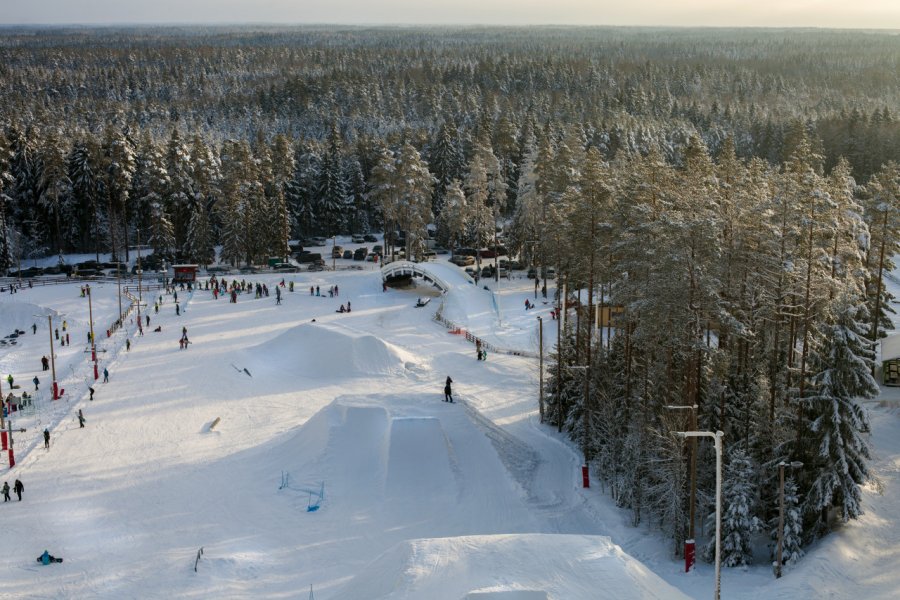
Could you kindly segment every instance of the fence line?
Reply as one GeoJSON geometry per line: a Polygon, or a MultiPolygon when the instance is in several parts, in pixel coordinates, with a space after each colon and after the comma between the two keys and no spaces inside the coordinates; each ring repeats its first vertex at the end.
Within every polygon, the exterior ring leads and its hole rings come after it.
{"type": "Polygon", "coordinates": [[[464,329],[452,321],[443,316],[444,302],[442,298],[441,303],[433,318],[447,328],[452,334],[464,335],[466,340],[471,343],[476,344],[480,343],[482,348],[494,353],[538,359],[538,354],[533,352],[503,348],[495,345],[479,337],[464,329]]]}

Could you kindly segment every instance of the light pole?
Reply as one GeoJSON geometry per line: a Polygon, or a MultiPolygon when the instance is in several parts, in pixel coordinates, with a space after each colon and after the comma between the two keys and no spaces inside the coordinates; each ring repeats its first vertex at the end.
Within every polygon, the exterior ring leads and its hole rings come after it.
{"type": "Polygon", "coordinates": [[[91,343],[92,359],[94,363],[94,377],[96,381],[99,377],[96,353],[95,337],[93,328],[92,307],[92,298],[90,285],[88,283],[86,287],[89,304],[89,319],[91,343]]]}
{"type": "Polygon", "coordinates": [[[543,386],[543,377],[544,373],[543,358],[543,322],[541,316],[536,316],[539,324],[539,409],[540,423],[544,423],[544,409],[543,386]]]}
{"type": "Polygon", "coordinates": [[[723,442],[724,433],[720,431],[715,432],[701,431],[689,431],[685,432],[676,432],[681,437],[689,438],[706,437],[713,437],[716,453],[716,535],[715,558],[715,581],[714,600],[720,600],[721,564],[721,523],[722,489],[722,464],[723,442]]]}
{"type": "Polygon", "coordinates": [[[779,520],[775,572],[776,578],[780,578],[782,574],[782,560],[784,529],[784,473],[785,467],[798,468],[803,466],[803,462],[795,461],[788,463],[782,461],[778,464],[779,470],[779,495],[780,499],[779,512],[779,520]]]}
{"type": "MultiPolygon", "coordinates": [[[[690,486],[689,507],[689,526],[688,539],[685,540],[684,552],[685,556],[685,572],[689,572],[695,563],[695,514],[696,492],[696,473],[697,443],[696,438],[691,438],[690,486]]],[[[697,426],[697,413],[698,405],[694,404],[695,405],[685,406],[666,405],[665,408],[671,410],[691,410],[691,425],[692,430],[696,430],[697,426]]]]}
{"type": "Polygon", "coordinates": [[[48,329],[50,340],[50,351],[51,370],[52,380],[53,400],[58,400],[60,396],[55,370],[54,338],[53,334],[52,315],[47,314],[48,322],[48,329]]]}

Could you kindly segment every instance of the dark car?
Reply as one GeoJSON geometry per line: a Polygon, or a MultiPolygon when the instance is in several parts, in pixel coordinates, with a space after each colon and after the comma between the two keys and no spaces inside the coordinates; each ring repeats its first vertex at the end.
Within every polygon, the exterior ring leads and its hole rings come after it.
{"type": "Polygon", "coordinates": [[[370,243],[377,242],[378,240],[376,236],[372,234],[365,234],[363,237],[364,241],[370,243]]]}
{"type": "Polygon", "coordinates": [[[348,249],[343,252],[343,259],[347,259],[348,260],[353,259],[354,252],[353,251],[348,249]]]}
{"type": "Polygon", "coordinates": [[[294,273],[299,271],[298,267],[290,263],[277,263],[273,266],[273,270],[277,272],[288,273],[294,273]]]}
{"type": "Polygon", "coordinates": [[[298,262],[303,264],[314,263],[321,260],[324,264],[321,253],[304,252],[297,257],[298,262]]]}
{"type": "Polygon", "coordinates": [[[372,249],[372,253],[381,255],[382,253],[383,255],[383,246],[379,244],[376,244],[372,249]]]}
{"type": "Polygon", "coordinates": [[[360,247],[354,251],[353,260],[358,261],[364,261],[368,253],[368,248],[364,247],[360,247]]]}

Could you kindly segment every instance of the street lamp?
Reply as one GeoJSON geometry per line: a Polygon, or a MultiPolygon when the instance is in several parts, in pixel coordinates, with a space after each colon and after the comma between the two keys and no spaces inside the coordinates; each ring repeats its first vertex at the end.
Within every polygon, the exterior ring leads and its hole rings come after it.
{"type": "Polygon", "coordinates": [[[540,423],[544,423],[544,409],[543,386],[543,377],[544,373],[543,358],[543,322],[541,316],[536,316],[539,324],[539,409],[540,423]]]}
{"type": "Polygon", "coordinates": [[[779,495],[780,499],[779,512],[779,520],[775,572],[776,578],[780,578],[782,574],[782,559],[784,528],[784,473],[785,467],[798,468],[802,467],[804,463],[797,461],[793,461],[789,463],[782,461],[778,464],[779,470],[779,495]]]}
{"type": "MultiPolygon", "coordinates": [[[[690,480],[689,515],[689,527],[688,538],[685,542],[684,552],[685,558],[685,572],[689,572],[694,565],[695,561],[695,514],[696,492],[696,470],[697,448],[696,438],[691,438],[691,447],[690,480]]],[[[671,410],[692,410],[690,427],[696,431],[697,425],[697,413],[698,405],[666,405],[665,408],[671,410]]]]}
{"type": "Polygon", "coordinates": [[[681,437],[689,438],[708,437],[713,437],[716,453],[716,535],[715,558],[715,581],[714,600],[720,600],[721,564],[721,529],[722,481],[722,463],[723,441],[724,433],[720,431],[715,432],[701,431],[675,432],[681,437]]]}

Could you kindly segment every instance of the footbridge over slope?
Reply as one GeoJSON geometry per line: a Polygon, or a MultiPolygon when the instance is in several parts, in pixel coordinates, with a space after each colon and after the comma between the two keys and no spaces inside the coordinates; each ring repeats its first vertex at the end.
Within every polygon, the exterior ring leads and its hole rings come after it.
{"type": "Polygon", "coordinates": [[[418,277],[438,288],[442,294],[440,306],[434,314],[434,319],[445,326],[453,333],[464,335],[466,340],[494,353],[499,353],[537,358],[537,354],[533,352],[530,331],[526,331],[523,339],[522,331],[513,326],[502,326],[499,306],[494,292],[485,287],[477,286],[473,278],[456,266],[446,262],[426,262],[396,261],[383,265],[382,270],[383,281],[396,277],[418,277]]]}
{"type": "Polygon", "coordinates": [[[443,293],[456,289],[469,289],[475,286],[474,280],[463,271],[454,265],[431,262],[394,261],[386,264],[381,268],[383,281],[396,277],[418,277],[435,286],[443,293]]]}

